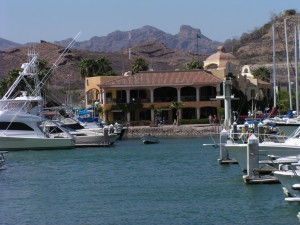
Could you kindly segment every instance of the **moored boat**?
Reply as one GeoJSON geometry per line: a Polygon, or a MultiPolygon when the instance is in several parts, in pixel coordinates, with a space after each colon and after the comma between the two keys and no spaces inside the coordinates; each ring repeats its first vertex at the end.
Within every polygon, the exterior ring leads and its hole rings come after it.
{"type": "Polygon", "coordinates": [[[9,89],[0,101],[0,150],[26,150],[49,149],[74,148],[74,137],[63,128],[56,123],[55,126],[55,130],[60,130],[64,135],[53,134],[53,130],[47,130],[43,123],[48,120],[40,116],[43,103],[43,99],[40,92],[42,84],[39,80],[36,67],[37,65],[37,56],[33,51],[28,54],[29,58],[29,62],[22,65],[23,70],[9,89]],[[21,80],[28,84],[27,88],[30,90],[28,91],[19,91],[19,88],[23,88],[20,84],[21,80]],[[34,86],[28,87],[30,82],[26,79],[34,80],[34,86]]]}
{"type": "Polygon", "coordinates": [[[275,171],[274,170],[273,174],[280,182],[282,186],[284,192],[287,197],[284,199],[287,201],[295,201],[299,202],[300,200],[300,173],[299,166],[300,166],[299,162],[295,163],[292,163],[292,165],[286,166],[282,166],[281,170],[275,171]]]}
{"type": "MultiPolygon", "coordinates": [[[[277,135],[262,134],[263,142],[259,143],[259,160],[269,160],[269,156],[288,157],[286,156],[299,155],[300,153],[300,127],[289,137],[277,135]]],[[[247,143],[237,143],[232,139],[226,142],[223,146],[228,152],[231,157],[237,160],[243,170],[247,168],[247,143]]]]}
{"type": "Polygon", "coordinates": [[[152,144],[159,143],[159,139],[157,137],[150,135],[146,135],[148,136],[144,136],[142,139],[143,143],[146,144],[152,144]]]}

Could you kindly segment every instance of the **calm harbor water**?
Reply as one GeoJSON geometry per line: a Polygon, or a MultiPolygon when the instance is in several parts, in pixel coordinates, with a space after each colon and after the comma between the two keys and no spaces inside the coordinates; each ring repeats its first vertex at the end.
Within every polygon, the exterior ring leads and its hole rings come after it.
{"type": "Polygon", "coordinates": [[[141,224],[286,224],[300,224],[296,216],[300,209],[300,205],[296,203],[288,203],[284,201],[284,196],[280,184],[264,185],[247,185],[243,183],[241,168],[237,165],[219,165],[217,161],[220,151],[209,146],[203,147],[203,143],[211,143],[210,138],[204,138],[162,139],[159,144],[151,145],[143,145],[140,140],[124,140],[116,142],[115,146],[110,148],[86,148],[70,150],[40,151],[28,151],[10,152],[6,154],[7,164],[5,170],[0,171],[0,208],[1,224],[141,224]]]}

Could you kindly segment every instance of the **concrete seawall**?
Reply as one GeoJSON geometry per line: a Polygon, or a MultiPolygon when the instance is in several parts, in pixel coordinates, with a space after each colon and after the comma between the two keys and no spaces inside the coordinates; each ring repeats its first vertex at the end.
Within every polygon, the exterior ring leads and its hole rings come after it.
{"type": "Polygon", "coordinates": [[[146,135],[151,135],[159,137],[174,137],[179,136],[194,137],[205,136],[207,135],[220,133],[221,129],[222,129],[221,126],[203,125],[182,125],[178,126],[172,125],[165,125],[156,127],[144,126],[132,126],[128,127],[124,137],[131,138],[140,138],[146,135]]]}

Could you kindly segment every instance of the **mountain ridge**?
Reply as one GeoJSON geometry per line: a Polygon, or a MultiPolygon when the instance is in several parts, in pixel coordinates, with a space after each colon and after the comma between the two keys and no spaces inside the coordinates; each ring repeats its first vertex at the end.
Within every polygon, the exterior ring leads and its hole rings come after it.
{"type": "MultiPolygon", "coordinates": [[[[54,85],[59,86],[63,86],[61,81],[68,74],[72,74],[73,85],[82,88],[83,83],[80,77],[78,66],[81,58],[91,58],[96,59],[101,57],[105,57],[109,60],[114,71],[119,75],[130,70],[133,60],[138,57],[144,58],[149,65],[150,68],[157,71],[162,70],[172,70],[183,69],[186,64],[192,61],[203,61],[212,53],[201,53],[199,47],[199,55],[193,47],[197,46],[197,41],[202,44],[210,40],[203,35],[199,29],[194,29],[189,26],[183,25],[179,33],[173,36],[176,41],[173,48],[169,47],[166,43],[151,39],[157,31],[162,35],[161,40],[165,40],[172,36],[153,27],[144,25],[143,30],[138,29],[134,32],[142,32],[149,31],[149,39],[142,39],[144,42],[140,44],[130,43],[132,57],[129,61],[129,46],[127,42],[127,47],[119,47],[125,46],[123,42],[128,38],[128,32],[115,31],[107,36],[107,40],[122,50],[115,52],[111,52],[88,50],[82,50],[78,48],[72,48],[70,53],[67,54],[59,68],[55,72],[53,81],[58,81],[54,85]],[[184,51],[177,49],[178,45],[185,49],[192,49],[184,51]],[[119,36],[118,41],[114,38],[119,36]],[[196,35],[200,36],[199,40],[196,35]]],[[[224,44],[226,52],[231,52],[239,60],[241,65],[247,64],[253,67],[257,67],[264,66],[271,71],[273,58],[272,47],[272,25],[274,22],[276,29],[275,35],[276,43],[276,62],[279,69],[277,71],[278,75],[282,77],[282,80],[286,79],[286,57],[284,39],[284,19],[288,19],[287,28],[290,59],[290,65],[292,66],[294,58],[293,54],[294,48],[293,30],[295,25],[299,19],[299,14],[294,15],[282,15],[272,18],[269,22],[249,33],[244,33],[240,39],[228,39],[224,44]]],[[[0,51],[0,78],[5,77],[12,68],[20,68],[21,64],[27,61],[26,55],[29,47],[23,45],[12,49],[8,49],[4,51],[0,51]]],[[[55,62],[63,48],[62,46],[45,41],[41,41],[41,43],[34,44],[41,59],[46,60],[50,65],[55,62]]],[[[102,44],[97,37],[93,37],[91,42],[84,42],[78,43],[88,47],[91,43],[102,44]]],[[[212,51],[214,54],[217,50],[217,43],[212,51]]],[[[69,44],[71,39],[67,39],[64,45],[69,44]]]]}
{"type": "MultiPolygon", "coordinates": [[[[85,50],[103,52],[119,52],[129,48],[133,46],[142,44],[146,42],[157,42],[164,43],[167,47],[176,49],[182,51],[197,53],[209,54],[213,53],[218,46],[222,44],[221,42],[214,41],[202,34],[200,29],[194,28],[188,25],[181,25],[178,33],[174,35],[165,32],[159,29],[149,25],[147,25],[140,28],[129,31],[123,31],[117,30],[110,33],[105,36],[92,36],[89,40],[77,42],[75,43],[74,48],[85,50]],[[128,37],[130,32],[130,38],[128,37]]],[[[4,50],[8,48],[17,47],[21,46],[21,44],[15,43],[4,39],[0,39],[0,50],[4,50]]],[[[55,44],[66,47],[70,42],[72,38],[67,39],[53,42],[55,44]]],[[[26,43],[25,46],[32,44],[33,43],[26,43]]]]}

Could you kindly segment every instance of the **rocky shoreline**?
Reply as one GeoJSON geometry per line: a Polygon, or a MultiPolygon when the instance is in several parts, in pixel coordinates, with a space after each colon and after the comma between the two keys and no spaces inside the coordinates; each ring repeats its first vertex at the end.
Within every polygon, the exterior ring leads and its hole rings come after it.
{"type": "Polygon", "coordinates": [[[178,126],[172,125],[165,125],[156,127],[144,126],[131,126],[127,127],[127,129],[124,135],[124,137],[131,138],[140,138],[147,135],[151,135],[159,137],[177,137],[175,136],[181,137],[185,136],[186,137],[195,137],[204,136],[212,134],[216,134],[220,132],[222,127],[218,126],[208,125],[204,124],[206,125],[182,125],[178,126]]]}

